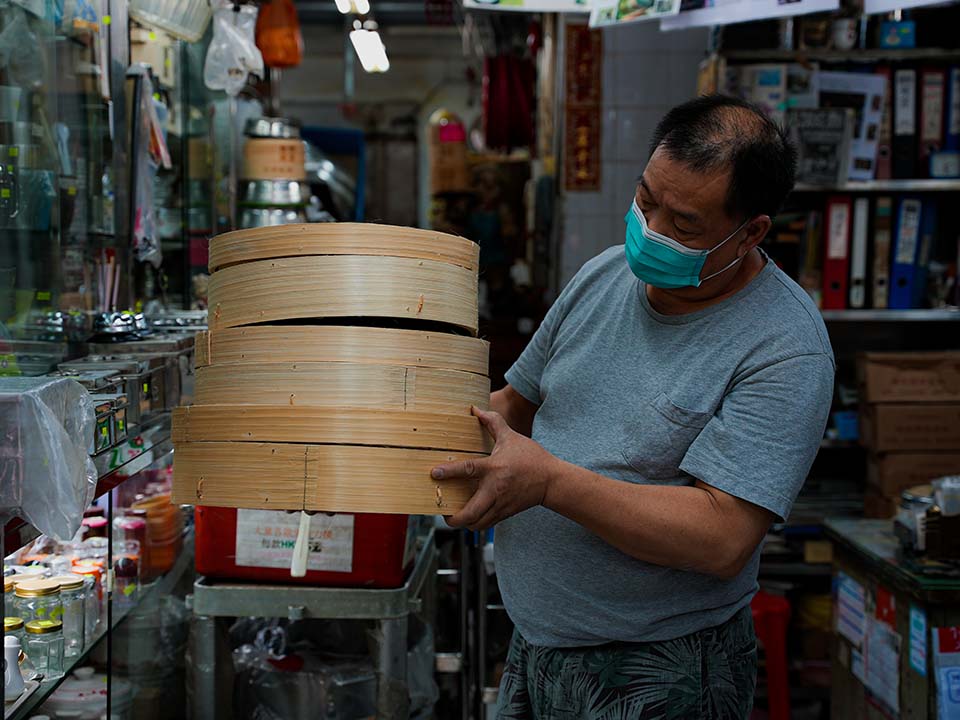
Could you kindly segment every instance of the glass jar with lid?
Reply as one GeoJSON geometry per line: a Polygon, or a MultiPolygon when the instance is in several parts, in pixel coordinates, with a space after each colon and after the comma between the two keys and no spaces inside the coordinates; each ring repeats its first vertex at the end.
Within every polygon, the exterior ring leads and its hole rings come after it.
{"type": "Polygon", "coordinates": [[[106,594],[103,590],[101,569],[95,566],[79,564],[73,567],[71,573],[78,577],[83,578],[85,585],[85,600],[84,643],[85,647],[91,646],[101,619],[105,622],[107,613],[106,602],[106,594]]]}
{"type": "Polygon", "coordinates": [[[4,618],[4,635],[11,635],[18,638],[22,649],[24,645],[24,622],[22,618],[9,616],[4,618]]]}
{"type": "Polygon", "coordinates": [[[65,656],[70,657],[76,656],[82,653],[85,641],[86,589],[83,576],[73,575],[56,576],[50,579],[60,584],[60,595],[63,612],[62,616],[65,656]]]}
{"type": "Polygon", "coordinates": [[[64,641],[61,622],[48,620],[33,620],[26,623],[25,628],[26,645],[25,652],[37,671],[41,673],[48,679],[56,678],[62,676],[64,672],[64,641]]]}
{"type": "Polygon", "coordinates": [[[13,608],[14,592],[14,581],[13,576],[6,576],[4,579],[4,608],[13,608]]]}
{"type": "Polygon", "coordinates": [[[28,623],[33,620],[50,621],[61,621],[63,610],[60,595],[60,583],[48,579],[19,582],[15,584],[14,614],[28,623]]]}

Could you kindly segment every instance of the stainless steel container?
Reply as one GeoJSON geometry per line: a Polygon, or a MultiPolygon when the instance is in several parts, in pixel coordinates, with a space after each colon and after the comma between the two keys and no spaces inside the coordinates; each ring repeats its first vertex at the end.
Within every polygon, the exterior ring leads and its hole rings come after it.
{"type": "Polygon", "coordinates": [[[247,180],[242,182],[240,201],[241,207],[281,208],[305,206],[309,202],[310,188],[306,183],[293,180],[247,180]]]}
{"type": "Polygon", "coordinates": [[[305,212],[299,208],[242,208],[240,218],[240,227],[245,229],[274,226],[297,223],[304,223],[306,219],[305,212]]]}
{"type": "Polygon", "coordinates": [[[250,118],[246,123],[244,132],[247,137],[262,138],[280,138],[285,139],[300,138],[300,129],[287,118],[267,117],[260,118],[250,118]]]}

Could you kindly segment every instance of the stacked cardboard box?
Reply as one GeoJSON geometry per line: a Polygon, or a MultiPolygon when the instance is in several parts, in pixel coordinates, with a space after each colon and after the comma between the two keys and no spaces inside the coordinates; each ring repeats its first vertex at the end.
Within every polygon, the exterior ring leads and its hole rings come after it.
{"type": "Polygon", "coordinates": [[[945,475],[960,473],[960,352],[917,352],[913,353],[864,353],[858,359],[858,381],[861,397],[861,442],[870,451],[868,469],[868,487],[865,496],[865,514],[869,517],[890,517],[895,513],[901,491],[945,475]]]}

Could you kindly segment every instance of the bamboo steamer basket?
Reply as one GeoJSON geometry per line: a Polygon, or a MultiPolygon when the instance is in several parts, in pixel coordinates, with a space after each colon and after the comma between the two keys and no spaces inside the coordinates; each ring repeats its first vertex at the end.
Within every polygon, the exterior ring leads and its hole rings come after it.
{"type": "Polygon", "coordinates": [[[478,249],[472,242],[436,232],[360,224],[290,225],[232,232],[213,238],[210,249],[210,331],[198,335],[195,405],[174,411],[174,501],[226,507],[415,514],[456,513],[476,489],[472,481],[433,482],[429,471],[439,463],[485,456],[493,444],[469,409],[489,406],[488,343],[476,337],[478,249]]]}
{"type": "Polygon", "coordinates": [[[306,179],[304,142],[300,139],[264,138],[250,138],[245,142],[243,152],[242,175],[244,179],[283,180],[302,180],[306,179]]]}

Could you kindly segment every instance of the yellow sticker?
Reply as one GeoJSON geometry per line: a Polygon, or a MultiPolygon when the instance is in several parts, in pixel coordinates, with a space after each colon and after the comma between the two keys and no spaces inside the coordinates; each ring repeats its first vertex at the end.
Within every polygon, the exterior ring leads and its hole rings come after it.
{"type": "Polygon", "coordinates": [[[151,31],[150,31],[148,35],[148,39],[151,41],[155,41],[157,38],[155,32],[151,31]]]}
{"type": "Polygon", "coordinates": [[[69,186],[67,190],[69,196],[75,196],[77,193],[77,188],[74,186],[69,186]]]}
{"type": "Polygon", "coordinates": [[[15,146],[10,146],[8,149],[8,153],[10,157],[18,157],[19,155],[19,148],[15,146]]]}
{"type": "Polygon", "coordinates": [[[11,196],[11,190],[8,188],[4,188],[0,189],[0,198],[5,199],[9,199],[11,196]]]}
{"type": "Polygon", "coordinates": [[[38,291],[36,294],[36,299],[39,301],[49,301],[52,296],[50,291],[38,291]]]}
{"type": "Polygon", "coordinates": [[[153,97],[154,100],[159,102],[161,99],[160,95],[159,93],[155,93],[154,92],[153,97]]]}
{"type": "Polygon", "coordinates": [[[136,592],[137,588],[136,584],[132,583],[128,585],[123,589],[123,594],[128,597],[136,592]]]}
{"type": "Polygon", "coordinates": [[[170,68],[172,65],[171,59],[167,58],[164,61],[164,65],[166,68],[170,68]]]}
{"type": "Polygon", "coordinates": [[[106,25],[110,25],[112,20],[111,16],[109,15],[104,15],[103,18],[103,24],[106,25]]]}

